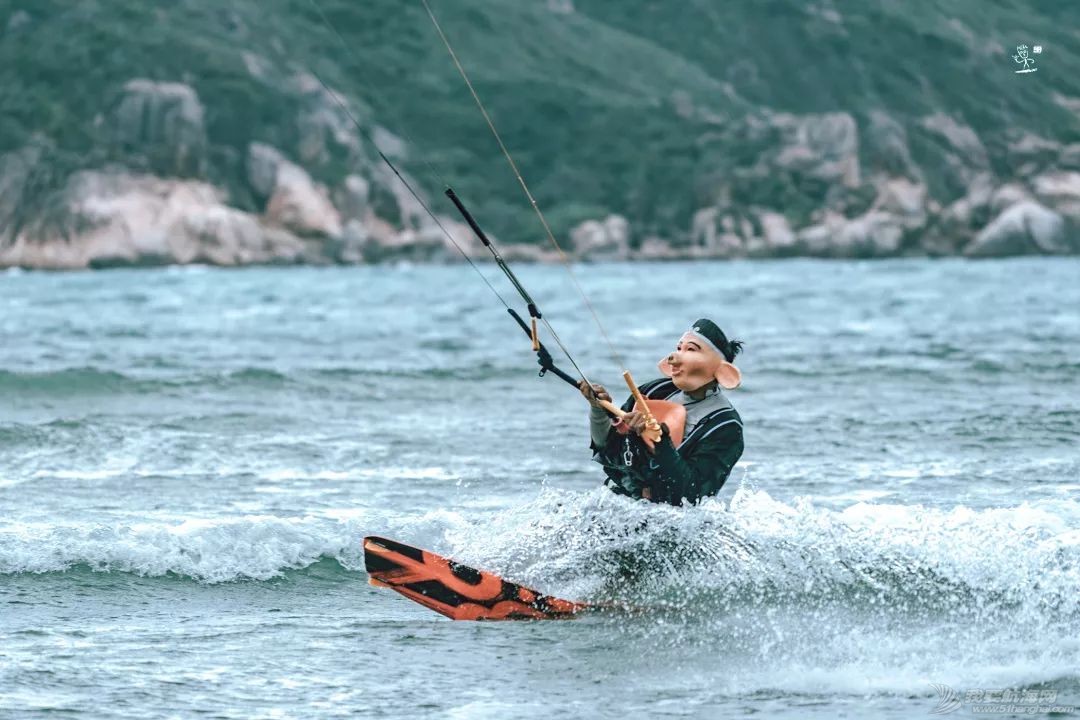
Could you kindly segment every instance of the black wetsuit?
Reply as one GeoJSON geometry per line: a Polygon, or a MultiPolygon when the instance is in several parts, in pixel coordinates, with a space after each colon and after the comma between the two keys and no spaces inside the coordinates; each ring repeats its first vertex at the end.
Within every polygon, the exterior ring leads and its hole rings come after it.
{"type": "MultiPolygon", "coordinates": [[[[683,403],[687,409],[687,427],[683,442],[676,449],[666,432],[652,454],[638,436],[632,433],[623,435],[610,429],[604,434],[603,423],[611,424],[604,410],[594,408],[591,415],[593,439],[590,446],[594,453],[593,459],[604,466],[608,488],[619,494],[641,498],[646,487],[652,501],[679,505],[684,502],[696,503],[702,498],[719,492],[743,451],[743,430],[740,416],[720,390],[712,390],[700,401],[693,400],[676,388],[670,379],[662,378],[639,386],[639,390],[649,399],[669,400],[683,403]]],[[[634,406],[632,395],[621,407],[626,412],[634,406]]]]}

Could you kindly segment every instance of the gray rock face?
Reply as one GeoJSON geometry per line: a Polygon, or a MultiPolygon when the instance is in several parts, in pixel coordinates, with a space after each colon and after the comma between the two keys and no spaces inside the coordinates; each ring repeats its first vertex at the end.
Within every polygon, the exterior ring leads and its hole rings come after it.
{"type": "Polygon", "coordinates": [[[866,149],[874,168],[888,175],[905,177],[913,180],[919,178],[921,174],[911,155],[906,129],[900,123],[883,111],[876,110],[870,113],[870,121],[867,133],[866,149]]]}
{"type": "MultiPolygon", "coordinates": [[[[364,262],[375,263],[408,261],[441,263],[462,261],[462,251],[472,259],[486,260],[487,254],[468,226],[445,217],[440,217],[441,228],[433,223],[416,230],[410,229],[399,231],[383,220],[375,218],[361,227],[355,220],[347,224],[347,242],[351,252],[357,252],[364,262]]],[[[508,248],[499,248],[504,258],[512,259],[511,252],[508,248]]]]}
{"type": "Polygon", "coordinates": [[[900,249],[903,236],[902,221],[896,216],[885,212],[871,211],[844,224],[835,237],[833,252],[838,256],[843,257],[875,258],[895,256],[900,249]]]}
{"type": "Polygon", "coordinates": [[[853,117],[846,113],[829,113],[831,114],[799,116],[780,114],[772,117],[772,125],[780,131],[782,144],[774,160],[776,167],[789,171],[795,171],[826,182],[841,184],[846,187],[854,187],[859,184],[860,170],[858,155],[859,148],[857,126],[853,117]]]}
{"type": "Polygon", "coordinates": [[[315,257],[303,241],[287,232],[264,224],[253,216],[225,205],[218,190],[202,182],[113,173],[85,171],[71,177],[53,223],[66,229],[65,235],[46,235],[42,226],[24,228],[11,244],[0,249],[0,266],[63,269],[126,265],[206,263],[220,265],[236,265],[254,263],[311,261],[315,257]]]}
{"type": "Polygon", "coordinates": [[[370,183],[363,177],[355,174],[347,176],[342,185],[335,193],[335,203],[343,218],[347,220],[362,220],[367,217],[370,210],[370,183]]]}
{"type": "Polygon", "coordinates": [[[261,143],[252,143],[249,147],[247,164],[248,182],[256,197],[265,203],[265,216],[270,221],[300,235],[340,236],[342,231],[342,219],[336,208],[330,200],[326,188],[316,183],[304,169],[289,160],[275,148],[261,143]]]}
{"type": "Polygon", "coordinates": [[[1050,172],[1033,178],[1031,184],[1034,195],[1040,201],[1049,205],[1055,210],[1074,222],[1080,223],[1080,172],[1070,171],[1068,172],[1050,172]]]}
{"type": "Polygon", "coordinates": [[[936,113],[922,119],[920,124],[928,132],[942,139],[946,147],[958,156],[966,167],[977,169],[986,169],[989,165],[989,159],[987,151],[981,140],[972,128],[943,113],[936,113]]]}
{"type": "Polygon", "coordinates": [[[937,145],[934,153],[935,165],[926,169],[926,176],[939,177],[951,200],[966,193],[969,186],[976,177],[990,171],[989,155],[981,140],[973,129],[944,113],[936,113],[920,119],[918,128],[937,145]]]}
{"type": "Polygon", "coordinates": [[[1066,234],[1066,225],[1062,216],[1033,201],[1022,201],[1008,208],[979,233],[964,250],[964,254],[970,257],[998,257],[1029,254],[1055,254],[1066,253],[1076,248],[1071,247],[1066,234]]]}
{"type": "Polygon", "coordinates": [[[795,253],[798,246],[798,241],[787,220],[782,214],[768,211],[758,214],[758,221],[761,227],[765,244],[772,256],[787,256],[795,253]]]}
{"type": "Polygon", "coordinates": [[[125,84],[122,94],[109,115],[108,132],[113,142],[126,152],[140,155],[148,160],[150,169],[160,174],[184,177],[200,177],[205,171],[207,140],[204,122],[204,109],[196,93],[190,86],[179,83],[160,83],[144,79],[134,79],[125,84]]]}
{"type": "MultiPolygon", "coordinates": [[[[733,257],[745,254],[744,240],[746,236],[737,234],[735,219],[727,215],[722,216],[717,206],[698,210],[694,217],[690,234],[691,242],[689,249],[690,256],[718,257],[733,257]]],[[[661,257],[654,241],[647,252],[650,257],[661,257]]],[[[678,257],[682,254],[671,248],[672,257],[678,257]]],[[[753,232],[747,233],[752,236],[753,232]]]]}
{"type": "Polygon", "coordinates": [[[629,223],[624,217],[617,215],[610,215],[602,222],[591,220],[582,223],[571,230],[570,235],[575,257],[585,260],[626,260],[630,257],[629,238],[629,223]]]}
{"type": "Polygon", "coordinates": [[[286,160],[282,153],[270,146],[262,143],[252,143],[248,148],[247,169],[248,183],[258,199],[264,203],[268,200],[273,193],[276,186],[278,169],[286,160]]]}
{"type": "Polygon", "coordinates": [[[302,102],[296,122],[300,137],[297,149],[299,160],[306,165],[322,165],[343,154],[350,157],[358,157],[361,149],[361,142],[353,118],[362,115],[358,108],[352,107],[348,98],[327,88],[313,75],[306,73],[297,73],[288,82],[302,102]]]}

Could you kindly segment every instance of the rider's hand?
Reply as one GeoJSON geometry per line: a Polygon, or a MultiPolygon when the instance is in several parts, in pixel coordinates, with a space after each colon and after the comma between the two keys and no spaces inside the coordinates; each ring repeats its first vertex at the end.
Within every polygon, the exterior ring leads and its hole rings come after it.
{"type": "Polygon", "coordinates": [[[599,401],[604,401],[611,402],[612,398],[603,386],[599,384],[593,384],[591,393],[588,386],[583,379],[578,386],[581,393],[589,402],[592,407],[601,408],[599,401]]]}
{"type": "Polygon", "coordinates": [[[646,430],[647,424],[648,416],[641,412],[637,411],[632,411],[623,416],[622,421],[632,432],[640,436],[646,430]]]}

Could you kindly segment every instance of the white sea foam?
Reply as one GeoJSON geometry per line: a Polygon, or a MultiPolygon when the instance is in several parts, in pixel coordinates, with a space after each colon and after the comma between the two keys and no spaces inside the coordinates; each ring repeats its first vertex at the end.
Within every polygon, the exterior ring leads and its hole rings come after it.
{"type": "Polygon", "coordinates": [[[76,565],[153,576],[172,573],[207,582],[267,578],[332,557],[353,570],[362,567],[360,540],[365,534],[383,534],[429,548],[557,594],[586,597],[609,592],[630,560],[645,568],[632,591],[642,598],[678,605],[698,605],[703,595],[721,610],[735,612],[744,603],[766,603],[776,607],[823,607],[837,603],[869,609],[879,604],[980,619],[1004,612],[1014,621],[1029,624],[1077,618],[1080,605],[1080,503],[1059,498],[982,511],[960,506],[949,509],[862,501],[837,510],[818,507],[810,498],[784,504],[762,491],[739,488],[729,505],[713,499],[696,508],[682,509],[631,502],[602,490],[577,494],[545,489],[532,501],[504,510],[458,512],[440,509],[423,514],[389,514],[353,508],[327,509],[319,514],[287,518],[258,514],[229,517],[110,517],[109,523],[0,523],[0,573],[64,571],[76,565]]]}
{"type": "Polygon", "coordinates": [[[288,518],[257,514],[230,517],[182,518],[162,514],[140,520],[130,517],[99,524],[89,523],[12,522],[0,525],[0,574],[59,572],[81,565],[100,571],[125,572],[146,576],[179,575],[210,583],[243,579],[265,580],[280,575],[284,570],[303,568],[323,558],[333,558],[349,569],[362,570],[362,537],[367,534],[401,535],[433,545],[451,529],[463,528],[468,523],[461,514],[441,509],[425,514],[401,516],[354,508],[324,510],[320,514],[288,518]]]}
{"type": "Polygon", "coordinates": [[[638,581],[638,590],[655,599],[697,605],[703,593],[730,610],[743,602],[767,602],[777,606],[822,606],[838,602],[869,608],[884,603],[922,612],[964,615],[976,619],[1007,611],[1011,619],[1032,624],[1080,615],[1080,504],[1070,500],[1048,500],[989,510],[927,508],[919,505],[858,502],[839,510],[821,508],[808,499],[783,504],[762,491],[738,489],[729,507],[715,500],[687,510],[630,502],[600,491],[571,499],[548,490],[532,503],[497,514],[485,524],[448,527],[449,551],[465,561],[501,570],[528,584],[545,584],[554,591],[589,595],[611,587],[612,567],[636,557],[652,568],[638,581]]]}
{"type": "Polygon", "coordinates": [[[312,517],[289,519],[258,515],[224,519],[190,519],[179,524],[141,523],[115,525],[16,523],[0,527],[0,573],[64,571],[76,565],[86,565],[96,570],[129,572],[152,577],[172,573],[210,582],[227,581],[241,578],[268,579],[287,569],[304,567],[323,557],[336,557],[355,566],[358,556],[358,532],[351,523],[332,523],[312,517]]]}

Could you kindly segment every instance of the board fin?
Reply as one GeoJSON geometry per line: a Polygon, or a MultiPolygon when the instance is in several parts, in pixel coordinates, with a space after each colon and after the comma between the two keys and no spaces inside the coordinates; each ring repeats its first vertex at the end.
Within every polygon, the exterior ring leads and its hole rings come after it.
{"type": "Polygon", "coordinates": [[[365,564],[371,584],[389,588],[426,607],[455,620],[567,619],[597,607],[545,595],[526,587],[509,582],[494,574],[464,565],[434,553],[386,538],[370,536],[363,540],[365,564]]]}

